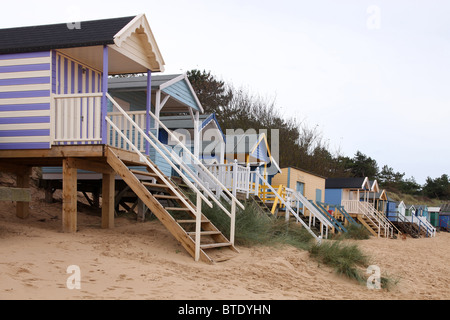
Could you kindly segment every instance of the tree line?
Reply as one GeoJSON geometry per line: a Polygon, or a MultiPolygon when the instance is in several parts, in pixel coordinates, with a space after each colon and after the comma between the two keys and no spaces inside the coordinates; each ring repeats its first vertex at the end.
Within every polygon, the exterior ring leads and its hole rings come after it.
{"type": "Polygon", "coordinates": [[[215,113],[221,127],[224,132],[228,129],[244,129],[267,130],[269,145],[271,140],[271,129],[279,129],[279,166],[284,167],[297,167],[328,178],[337,177],[369,177],[369,179],[377,179],[381,187],[391,191],[414,195],[423,195],[428,197],[450,200],[450,183],[448,175],[444,174],[440,177],[433,179],[428,177],[423,187],[415,181],[414,177],[406,178],[404,173],[396,172],[386,164],[380,170],[376,160],[358,151],[351,157],[342,155],[339,150],[335,151],[331,150],[327,141],[318,130],[292,117],[288,118],[284,117],[276,106],[275,100],[250,93],[248,89],[236,87],[217,78],[209,72],[195,69],[186,73],[206,113],[215,113]]]}

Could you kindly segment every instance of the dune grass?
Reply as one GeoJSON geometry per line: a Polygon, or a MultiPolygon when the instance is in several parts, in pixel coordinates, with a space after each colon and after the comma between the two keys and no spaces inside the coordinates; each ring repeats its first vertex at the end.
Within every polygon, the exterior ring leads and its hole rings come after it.
{"type": "MultiPolygon", "coordinates": [[[[268,216],[261,213],[254,203],[247,202],[244,210],[237,210],[236,214],[235,233],[235,244],[243,246],[268,245],[289,244],[304,250],[308,249],[313,238],[306,229],[302,228],[295,223],[287,223],[282,219],[278,219],[272,216],[268,216]]],[[[230,218],[214,205],[213,208],[206,207],[201,210],[225,235],[229,236],[230,222],[230,218]]]]}
{"type": "Polygon", "coordinates": [[[347,232],[345,233],[341,233],[334,238],[336,240],[343,240],[347,239],[362,240],[369,239],[371,234],[370,233],[366,228],[361,225],[355,225],[351,224],[351,225],[346,226],[347,232]]]}
{"type": "Polygon", "coordinates": [[[318,244],[312,245],[309,250],[310,256],[317,260],[319,262],[327,265],[333,268],[338,273],[346,276],[351,279],[354,279],[360,282],[364,282],[364,278],[360,269],[362,267],[367,267],[369,259],[366,255],[365,256],[356,244],[344,244],[340,241],[328,241],[318,244]]]}
{"type": "MultiPolygon", "coordinates": [[[[345,243],[340,240],[351,239],[369,239],[369,233],[365,228],[357,226],[348,226],[348,233],[339,236],[333,240],[322,240],[321,243],[317,243],[309,232],[299,224],[291,221],[287,223],[284,218],[278,218],[261,213],[253,202],[246,202],[244,210],[237,210],[236,214],[235,235],[235,241],[236,245],[249,247],[258,245],[271,246],[287,244],[302,250],[308,251],[311,257],[320,263],[331,267],[339,274],[355,280],[364,285],[368,276],[365,272],[370,263],[370,258],[361,251],[357,244],[353,244],[345,243]]],[[[218,208],[215,204],[212,209],[207,206],[202,207],[202,212],[227,236],[229,236],[230,222],[230,218],[218,208]]],[[[398,282],[388,276],[381,276],[381,287],[389,289],[398,282]]]]}

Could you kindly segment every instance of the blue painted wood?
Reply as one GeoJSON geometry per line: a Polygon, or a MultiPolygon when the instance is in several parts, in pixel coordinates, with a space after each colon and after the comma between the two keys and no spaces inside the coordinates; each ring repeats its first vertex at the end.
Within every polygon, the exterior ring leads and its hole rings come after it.
{"type": "Polygon", "coordinates": [[[20,59],[29,58],[48,57],[50,56],[50,52],[48,51],[43,51],[41,52],[36,52],[20,53],[8,54],[4,54],[0,55],[0,60],[20,59]]]}
{"type": "Polygon", "coordinates": [[[25,136],[49,136],[50,134],[50,130],[48,129],[32,129],[30,130],[8,130],[6,131],[0,130],[0,137],[6,137],[25,136]]]}
{"type": "Polygon", "coordinates": [[[0,149],[3,150],[13,150],[32,149],[46,149],[50,148],[50,143],[46,142],[36,142],[32,143],[0,143],[0,149]]]}
{"type": "Polygon", "coordinates": [[[33,91],[22,91],[4,92],[0,92],[0,99],[22,98],[37,97],[49,97],[50,95],[50,91],[48,90],[35,90],[33,91]]]}
{"type": "Polygon", "coordinates": [[[24,111],[43,110],[50,110],[50,103],[44,103],[40,104],[25,104],[5,105],[0,105],[0,112],[7,111],[24,111]]]}
{"type": "Polygon", "coordinates": [[[50,77],[36,77],[32,78],[26,78],[6,79],[0,79],[0,86],[22,85],[33,84],[45,84],[50,83],[50,77]]]}
{"type": "Polygon", "coordinates": [[[325,189],[325,203],[326,203],[334,205],[341,205],[342,197],[342,189],[325,189]]]}
{"type": "Polygon", "coordinates": [[[161,91],[171,95],[174,98],[187,105],[195,110],[200,110],[200,109],[195,99],[186,82],[184,81],[179,81],[161,91]]]}
{"type": "Polygon", "coordinates": [[[37,71],[41,71],[50,70],[50,66],[47,62],[43,64],[32,64],[26,65],[6,66],[0,66],[0,73],[22,72],[37,71]]]}
{"type": "Polygon", "coordinates": [[[37,117],[16,117],[4,118],[0,118],[0,124],[14,124],[33,123],[49,123],[50,121],[50,116],[41,116],[37,117]]]}

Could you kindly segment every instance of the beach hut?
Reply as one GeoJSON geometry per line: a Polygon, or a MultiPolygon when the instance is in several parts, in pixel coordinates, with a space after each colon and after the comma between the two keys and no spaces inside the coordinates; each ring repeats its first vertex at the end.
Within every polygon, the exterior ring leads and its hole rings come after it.
{"type": "Polygon", "coordinates": [[[397,209],[398,213],[399,213],[404,216],[406,216],[406,203],[405,205],[404,201],[401,201],[398,205],[397,209]]]}
{"type": "Polygon", "coordinates": [[[450,204],[445,204],[440,207],[439,218],[439,228],[442,230],[450,231],[450,204]]]}
{"type": "Polygon", "coordinates": [[[358,214],[359,212],[357,207],[362,197],[363,201],[367,201],[371,187],[370,180],[366,177],[360,177],[358,178],[327,178],[325,185],[325,202],[329,204],[338,205],[343,205],[347,211],[352,214],[358,214]]]}
{"type": "Polygon", "coordinates": [[[428,221],[429,210],[427,205],[416,205],[415,208],[415,215],[418,216],[426,218],[428,221]]]}
{"type": "Polygon", "coordinates": [[[432,225],[434,228],[439,227],[439,217],[440,207],[428,207],[428,220],[432,225]]]}
{"type": "Polygon", "coordinates": [[[325,184],[326,178],[306,170],[295,167],[286,167],[281,169],[282,172],[275,175],[272,179],[272,185],[283,185],[298,192],[299,192],[307,198],[312,200],[316,202],[325,202],[325,184]]]}
{"type": "MultiPolygon", "coordinates": [[[[366,177],[356,177],[354,178],[330,178],[326,180],[325,191],[325,202],[337,206],[342,206],[347,213],[353,218],[356,218],[360,223],[364,225],[369,232],[378,237],[392,237],[395,229],[391,222],[380,213],[375,207],[376,194],[380,192],[377,180],[371,181],[366,177]]],[[[379,193],[384,202],[387,198],[385,193],[379,193]]]]}
{"type": "MultiPolygon", "coordinates": [[[[180,96],[188,96],[187,91],[192,89],[186,75],[151,75],[151,101],[157,102],[149,108],[156,115],[158,110],[166,114],[173,114],[173,116],[158,117],[164,124],[169,125],[172,132],[178,132],[178,137],[188,146],[192,153],[198,154],[194,141],[199,138],[195,135],[195,117],[206,119],[204,115],[199,115],[203,110],[201,105],[193,91],[189,91],[190,99],[181,99],[180,96]],[[176,116],[177,113],[192,113],[192,116],[176,116]],[[163,96],[163,103],[158,102],[157,96],[163,96]]],[[[121,106],[126,113],[144,130],[148,127],[170,151],[177,143],[169,139],[169,135],[164,129],[158,130],[159,126],[153,118],[146,117],[147,83],[147,76],[109,78],[108,83],[109,93],[121,106]]],[[[112,102],[108,103],[108,115],[124,134],[144,153],[148,153],[149,157],[165,175],[170,176],[174,175],[174,171],[165,157],[153,149],[145,150],[149,147],[145,144],[144,136],[132,128],[127,128],[123,113],[113,111],[112,102]]],[[[62,167],[42,167],[42,183],[48,190],[58,188],[62,173],[62,167]]],[[[77,176],[80,181],[79,187],[90,191],[101,179],[101,174],[80,169],[77,176]]],[[[109,145],[122,148],[131,149],[122,138],[110,128],[107,133],[109,145]]]]}
{"type": "Polygon", "coordinates": [[[416,207],[414,205],[410,204],[409,205],[405,205],[405,216],[411,216],[416,215],[416,207]]]}
{"type": "MultiPolygon", "coordinates": [[[[0,29],[0,170],[16,173],[18,186],[29,186],[31,167],[62,167],[62,229],[66,232],[77,232],[77,209],[78,169],[101,173],[102,227],[111,228],[114,224],[115,177],[119,176],[136,195],[195,259],[212,262],[207,250],[219,247],[226,247],[234,250],[234,223],[231,224],[230,239],[226,238],[210,221],[206,221],[201,213],[201,201],[213,206],[211,201],[217,202],[233,223],[236,207],[245,208],[235,197],[224,188],[232,205],[230,212],[197,180],[194,186],[188,179],[196,179],[194,175],[187,177],[184,173],[189,169],[165,148],[151,129],[165,128],[158,114],[174,95],[167,92],[182,81],[175,77],[161,85],[152,97],[152,73],[163,72],[165,63],[145,15],[133,16],[80,22],[75,25],[71,23],[0,29]],[[109,78],[118,75],[128,78],[130,74],[146,74],[145,100],[142,117],[133,117],[131,106],[116,101],[109,91],[109,78]],[[152,152],[157,152],[180,174],[197,197],[196,205],[186,199],[183,193],[151,159],[152,152]],[[206,235],[213,241],[206,245],[199,240],[206,235]],[[177,212],[185,215],[185,219],[176,217],[177,212]],[[132,166],[140,166],[142,170],[133,170],[132,166]],[[143,181],[142,177],[151,177],[151,181],[143,181]],[[167,199],[175,203],[170,207],[167,199]],[[120,113],[117,118],[113,113],[120,113]]],[[[178,96],[172,107],[178,111],[182,109],[197,118],[201,108],[194,111],[178,96]],[[180,103],[181,109],[176,109],[175,102],[180,103]]],[[[17,206],[17,216],[25,218],[29,213],[28,206],[22,203],[17,206]]],[[[199,161],[188,149],[186,153],[193,161],[199,161]]]]}

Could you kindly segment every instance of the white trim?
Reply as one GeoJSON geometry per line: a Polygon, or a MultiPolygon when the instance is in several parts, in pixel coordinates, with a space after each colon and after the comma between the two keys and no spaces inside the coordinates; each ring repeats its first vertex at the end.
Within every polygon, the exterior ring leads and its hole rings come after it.
{"type": "Polygon", "coordinates": [[[139,14],[134,18],[114,36],[115,47],[112,46],[115,50],[137,62],[148,69],[155,71],[159,71],[163,72],[165,63],[147,20],[144,14],[139,14]],[[140,28],[144,28],[144,32],[143,34],[147,39],[146,43],[148,46],[143,45],[151,50],[152,54],[145,52],[146,61],[144,61],[140,58],[135,56],[130,49],[134,49],[132,45],[127,50],[127,39],[135,33],[140,39],[140,34],[135,31],[140,28]]]}
{"type": "Polygon", "coordinates": [[[187,74],[185,74],[185,79],[191,91],[191,92],[194,97],[194,98],[200,109],[201,113],[204,113],[204,110],[201,103],[200,102],[191,84],[187,76],[187,74]]]}
{"type": "Polygon", "coordinates": [[[374,180],[373,184],[372,185],[370,190],[374,192],[379,192],[379,188],[377,180],[374,180]]]}
{"type": "Polygon", "coordinates": [[[363,189],[365,189],[365,185],[367,185],[367,190],[370,190],[371,189],[370,182],[368,178],[369,177],[365,177],[365,178],[361,186],[361,189],[365,190],[363,189]]]}
{"type": "Polygon", "coordinates": [[[165,88],[169,87],[174,84],[184,79],[184,75],[182,74],[166,82],[162,83],[159,87],[160,90],[164,90],[165,88]]]}

